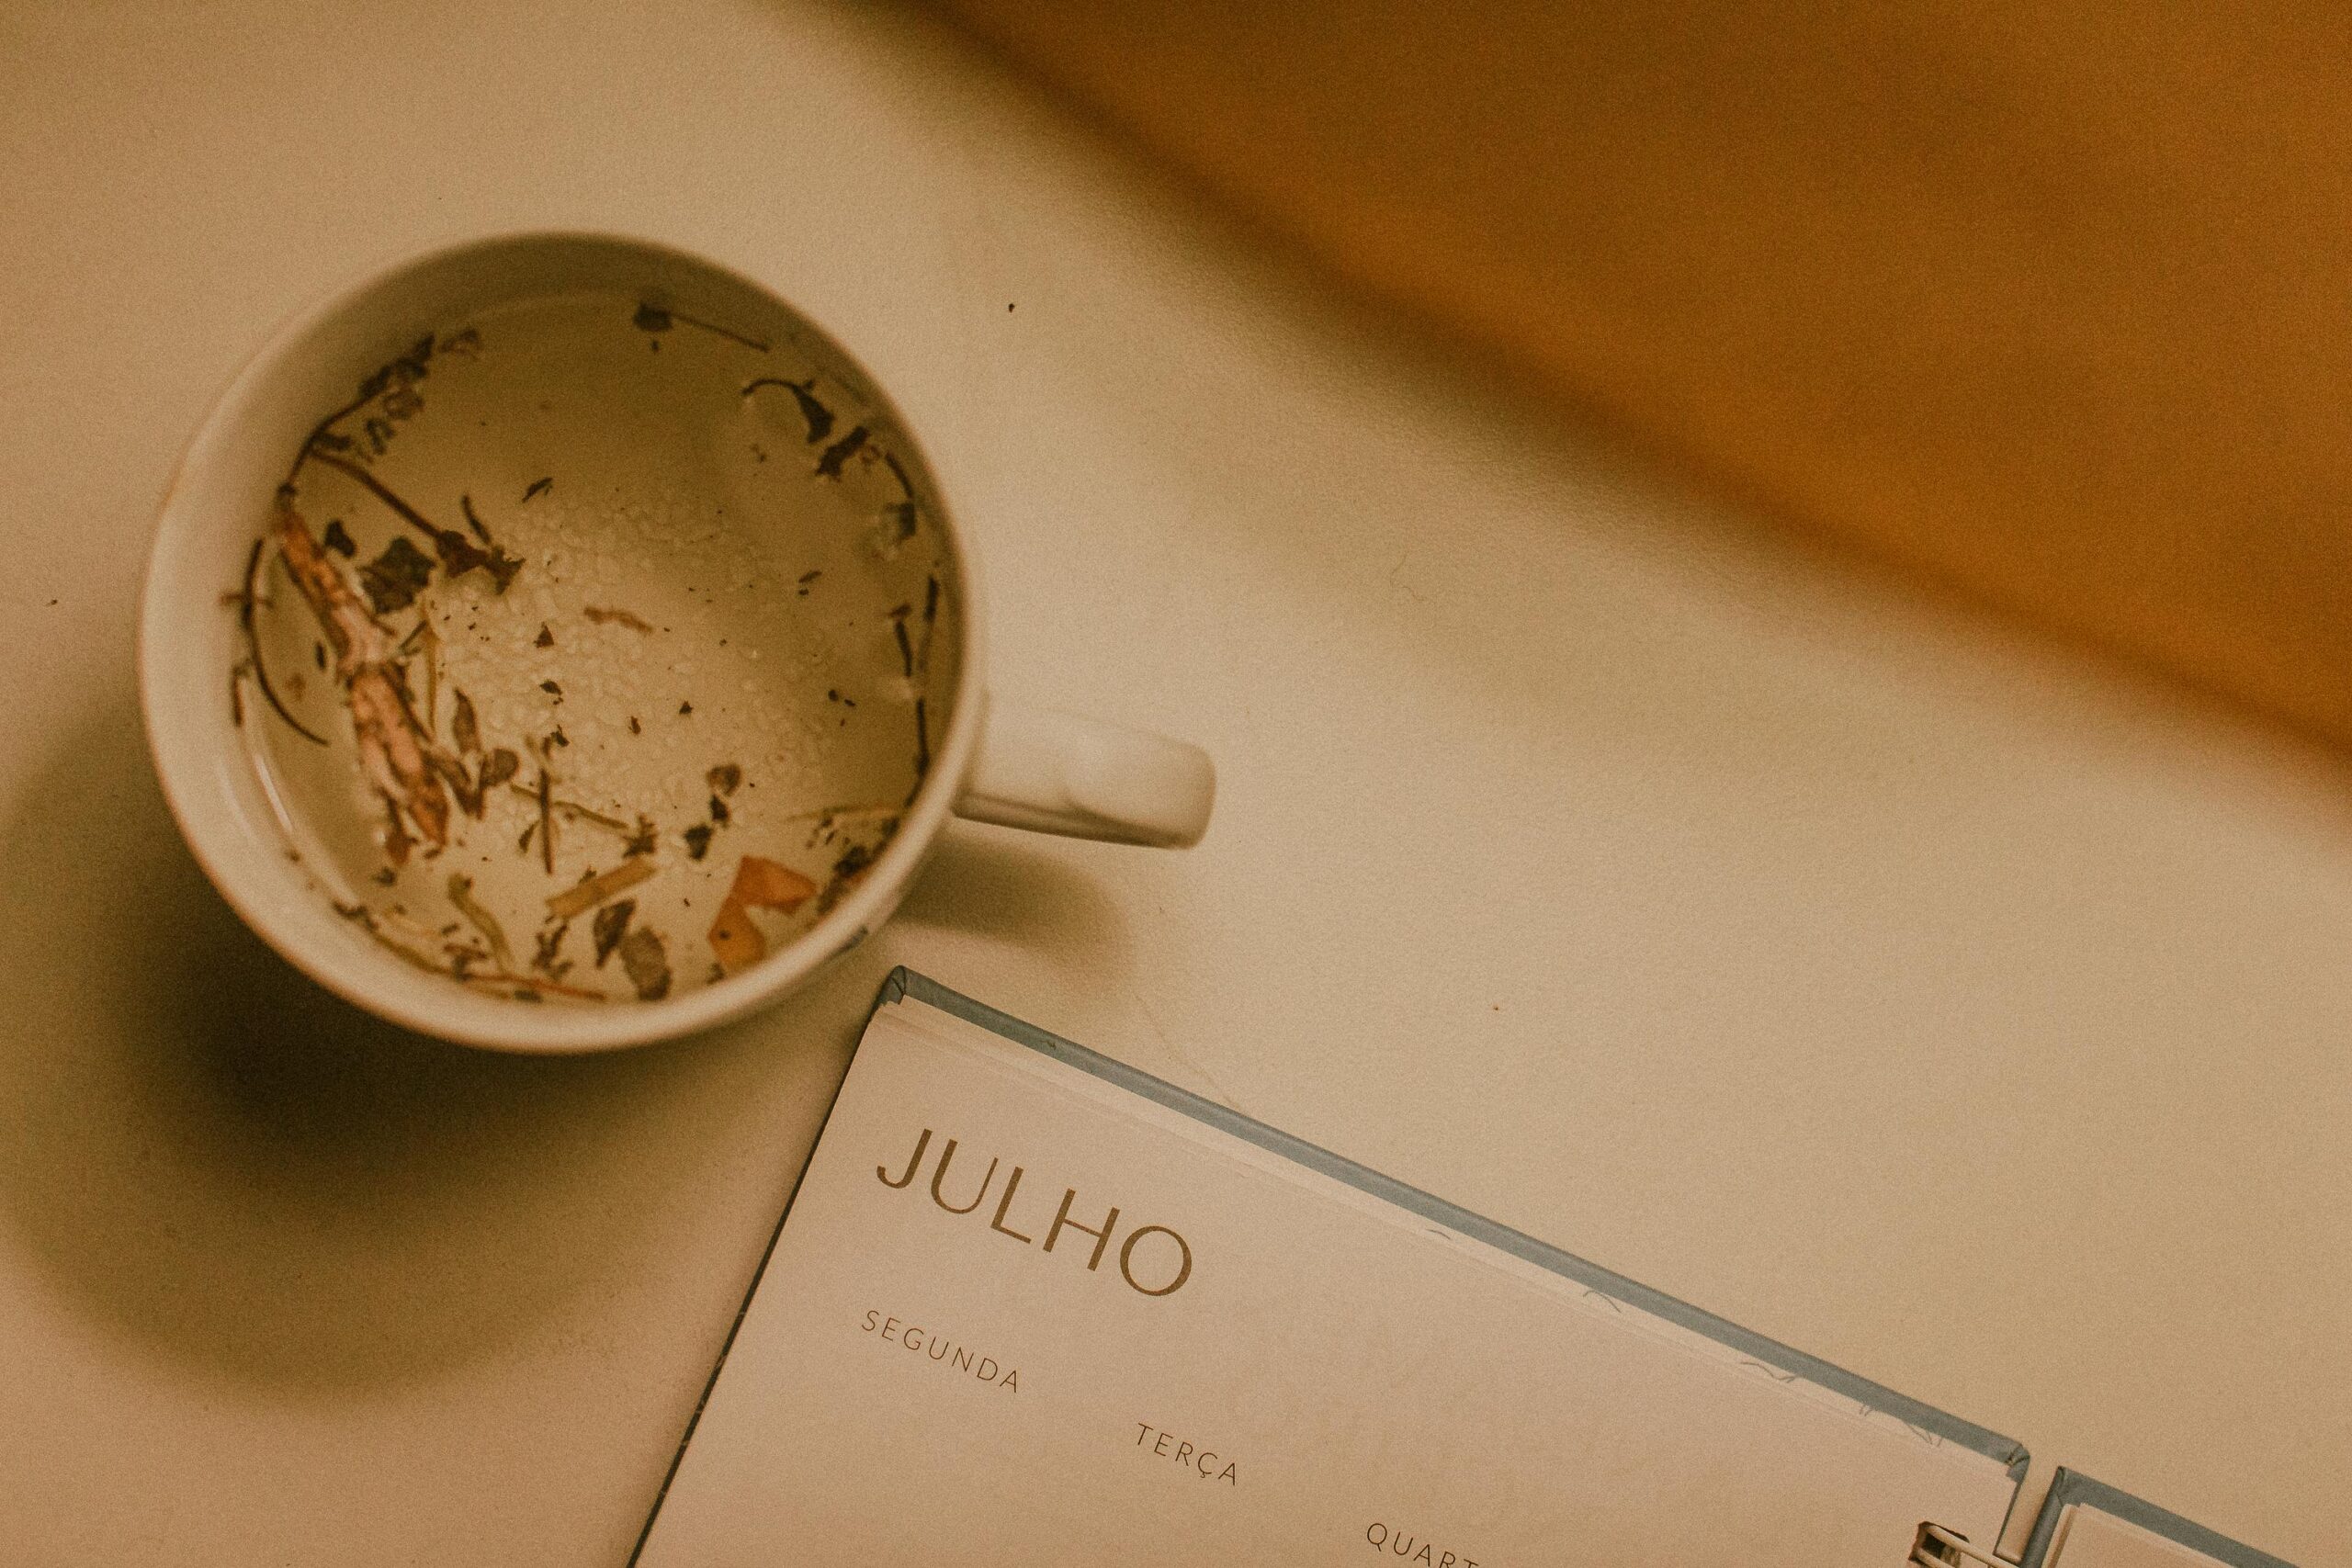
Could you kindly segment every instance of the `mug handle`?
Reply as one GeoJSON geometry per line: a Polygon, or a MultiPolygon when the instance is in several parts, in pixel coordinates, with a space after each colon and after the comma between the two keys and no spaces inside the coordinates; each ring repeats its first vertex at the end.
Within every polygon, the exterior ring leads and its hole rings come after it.
{"type": "Polygon", "coordinates": [[[1080,838],[1155,847],[1191,847],[1203,838],[1215,797],[1215,765],[1206,752],[1193,744],[1057,710],[1000,702],[990,697],[977,761],[952,808],[965,818],[1080,838]]]}

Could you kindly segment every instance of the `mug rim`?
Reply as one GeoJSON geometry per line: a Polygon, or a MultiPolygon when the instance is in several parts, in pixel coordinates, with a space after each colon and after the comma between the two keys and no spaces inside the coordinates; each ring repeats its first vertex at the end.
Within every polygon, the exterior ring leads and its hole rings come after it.
{"type": "Polygon", "coordinates": [[[594,229],[530,229],[474,235],[373,266],[280,321],[211,403],[180,454],[159,507],[141,597],[137,646],[141,709],[152,763],[180,834],[221,897],[281,957],[339,997],[396,1024],[463,1044],[526,1054],[579,1054],[639,1045],[714,1028],[774,1000],[863,942],[891,911],[934,845],[972,763],[985,720],[985,599],[970,539],[957,521],[937,465],[886,387],[831,328],[767,283],[699,253],[639,235],[594,229]],[[656,1001],[629,1000],[602,1007],[528,1007],[408,969],[388,953],[369,953],[382,964],[356,962],[359,950],[330,952],[286,908],[284,894],[264,873],[277,848],[257,843],[207,775],[227,755],[237,768],[253,769],[226,705],[211,724],[166,721],[166,663],[189,641],[190,618],[213,599],[189,591],[187,557],[201,530],[187,499],[189,476],[223,458],[221,446],[265,388],[311,337],[416,273],[473,254],[569,246],[631,253],[664,267],[704,273],[757,295],[805,327],[861,378],[881,412],[892,422],[930,491],[955,574],[959,655],[948,723],[929,771],[886,845],[856,886],[811,927],[742,972],[656,1001]]]}

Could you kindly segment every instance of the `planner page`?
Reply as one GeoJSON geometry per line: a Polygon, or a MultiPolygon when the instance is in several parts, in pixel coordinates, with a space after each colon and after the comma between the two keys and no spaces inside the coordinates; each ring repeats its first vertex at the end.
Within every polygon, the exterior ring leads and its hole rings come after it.
{"type": "Polygon", "coordinates": [[[1611,1568],[1900,1568],[1924,1520],[1992,1541],[2014,1497],[2015,1445],[1905,1402],[1786,1352],[1725,1337],[1561,1271],[1534,1243],[1497,1244],[1472,1217],[1393,1196],[1286,1154],[1278,1134],[1218,1123],[1178,1092],[1070,1049],[1058,1056],[908,997],[877,1008],[639,1550],[648,1568],[810,1562],[928,1564],[1420,1563],[1434,1568],[1585,1563],[1611,1568]]]}
{"type": "Polygon", "coordinates": [[[2216,1559],[2140,1527],[2100,1511],[2077,1506],[2066,1510],[2047,1562],[2051,1568],[2219,1568],[2216,1559]]]}

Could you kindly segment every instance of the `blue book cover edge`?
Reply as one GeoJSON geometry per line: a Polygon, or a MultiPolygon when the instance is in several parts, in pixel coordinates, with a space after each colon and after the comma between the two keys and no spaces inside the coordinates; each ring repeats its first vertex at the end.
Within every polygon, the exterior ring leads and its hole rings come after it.
{"type": "Polygon", "coordinates": [[[1702,1335],[1773,1371],[1790,1373],[1903,1422],[1915,1430],[1986,1456],[2008,1467],[2012,1482],[2022,1482],[2030,1458],[2023,1444],[1911,1398],[1481,1216],[978,1002],[916,972],[899,967],[885,980],[876,1008],[910,997],[1240,1139],[1630,1306],[1702,1335]]]}
{"type": "Polygon", "coordinates": [[[2021,1559],[2021,1568],[2044,1568],[2063,1510],[2074,1506],[2091,1507],[2236,1568],[2294,1568],[2291,1564],[2077,1472],[2058,1468],[2021,1559]]]}

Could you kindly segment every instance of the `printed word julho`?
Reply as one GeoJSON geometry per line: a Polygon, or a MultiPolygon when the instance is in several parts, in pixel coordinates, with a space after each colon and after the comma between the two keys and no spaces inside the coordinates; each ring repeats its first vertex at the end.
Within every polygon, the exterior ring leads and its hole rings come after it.
{"type": "MultiPolygon", "coordinates": [[[[1164,1225],[1148,1224],[1130,1229],[1116,1252],[1118,1273],[1132,1289],[1148,1297],[1168,1297],[1187,1283],[1193,1269],[1193,1253],[1184,1237],[1164,1225]]],[[[978,1213],[996,1184],[1001,1161],[992,1156],[971,1200],[958,1202],[968,1171],[951,1178],[951,1168],[959,1145],[957,1139],[945,1139],[928,1182],[931,1199],[942,1211],[957,1215],[978,1213]]],[[[1043,1251],[1051,1254],[1068,1231],[1093,1238],[1086,1269],[1098,1271],[1118,1229],[1121,1209],[1113,1205],[1097,1226],[1072,1216],[1079,1193],[1067,1188],[1049,1225],[1044,1225],[1043,1251]]],[[[1025,1168],[1015,1164],[1007,1177],[989,1224],[990,1229],[1024,1246],[1037,1244],[1033,1233],[1044,1224],[1035,1214],[1021,1220],[1031,1231],[1015,1228],[1012,1214],[1025,1168]]],[[[919,1177],[934,1133],[926,1126],[922,1131],[901,1176],[892,1179],[886,1166],[876,1166],[877,1178],[888,1188],[909,1190],[919,1177]]]]}

